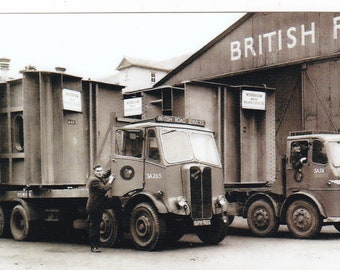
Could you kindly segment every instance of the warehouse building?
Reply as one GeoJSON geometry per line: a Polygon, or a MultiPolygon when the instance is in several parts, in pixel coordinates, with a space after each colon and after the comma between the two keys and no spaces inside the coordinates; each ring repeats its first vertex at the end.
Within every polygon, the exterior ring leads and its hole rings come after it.
{"type": "MultiPolygon", "coordinates": [[[[295,130],[312,129],[332,131],[338,131],[340,126],[340,96],[339,91],[340,79],[339,75],[340,65],[340,13],[323,12],[301,13],[286,13],[272,12],[270,13],[248,13],[201,49],[195,53],[151,88],[126,95],[124,99],[140,98],[142,106],[139,113],[141,118],[147,118],[159,113],[173,115],[184,115],[191,118],[205,118],[208,127],[215,130],[223,160],[223,153],[228,152],[228,134],[233,132],[224,125],[232,110],[232,104],[238,103],[239,95],[232,96],[227,85],[261,85],[275,89],[275,122],[276,134],[267,134],[275,138],[276,150],[275,157],[280,157],[285,151],[285,141],[289,131],[295,130]]],[[[258,129],[256,118],[253,122],[253,128],[258,129]]]]}

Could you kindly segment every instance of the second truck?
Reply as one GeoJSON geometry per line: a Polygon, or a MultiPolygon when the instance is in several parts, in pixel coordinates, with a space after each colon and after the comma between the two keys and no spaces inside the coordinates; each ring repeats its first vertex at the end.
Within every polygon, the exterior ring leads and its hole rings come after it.
{"type": "Polygon", "coordinates": [[[228,205],[229,223],[233,221],[234,216],[240,216],[246,218],[250,229],[256,235],[261,237],[273,235],[277,232],[280,224],[286,224],[292,235],[298,238],[311,238],[318,235],[323,225],[334,225],[336,229],[340,230],[340,133],[327,131],[290,131],[286,141],[286,153],[282,156],[278,157],[276,153],[277,143],[275,136],[275,111],[274,90],[268,88],[255,91],[241,90],[239,101],[239,124],[234,129],[237,135],[233,137],[230,149],[234,156],[229,156],[225,177],[225,188],[228,205]],[[230,167],[238,162],[239,166],[230,167]]]}

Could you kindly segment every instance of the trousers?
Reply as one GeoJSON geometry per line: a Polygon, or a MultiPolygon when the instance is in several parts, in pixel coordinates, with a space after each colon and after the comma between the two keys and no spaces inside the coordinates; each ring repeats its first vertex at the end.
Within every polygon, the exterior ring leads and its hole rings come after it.
{"type": "Polygon", "coordinates": [[[100,225],[102,221],[102,212],[97,212],[93,213],[89,212],[88,215],[89,236],[89,242],[91,247],[98,247],[100,243],[100,225]]]}

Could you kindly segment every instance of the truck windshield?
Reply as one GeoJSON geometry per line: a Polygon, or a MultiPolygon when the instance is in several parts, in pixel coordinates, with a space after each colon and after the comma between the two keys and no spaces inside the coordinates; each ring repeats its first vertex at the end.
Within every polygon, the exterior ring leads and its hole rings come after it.
{"type": "Polygon", "coordinates": [[[336,167],[340,167],[340,141],[330,141],[329,144],[329,148],[332,161],[333,165],[336,167]]]}
{"type": "Polygon", "coordinates": [[[161,137],[165,160],[169,163],[174,163],[186,161],[196,161],[205,162],[210,164],[219,165],[219,157],[213,136],[210,134],[197,131],[187,130],[171,129],[165,128],[161,130],[161,137]]]}

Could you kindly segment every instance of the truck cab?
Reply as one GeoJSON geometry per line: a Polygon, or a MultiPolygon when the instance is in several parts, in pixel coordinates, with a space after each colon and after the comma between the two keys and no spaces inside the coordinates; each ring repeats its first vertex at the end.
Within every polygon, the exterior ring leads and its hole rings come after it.
{"type": "Polygon", "coordinates": [[[287,140],[286,183],[286,198],[298,198],[299,196],[313,206],[318,216],[314,219],[309,216],[311,212],[300,205],[287,212],[287,225],[291,227],[293,231],[296,230],[307,230],[310,226],[311,222],[315,222],[315,230],[319,230],[320,225],[329,223],[334,224],[336,228],[339,228],[340,216],[340,208],[338,207],[340,203],[340,134],[327,132],[313,131],[305,131],[301,132],[291,132],[287,140]]]}
{"type": "Polygon", "coordinates": [[[224,195],[223,176],[222,168],[213,133],[204,127],[204,121],[198,120],[192,120],[171,116],[159,116],[152,122],[144,122],[131,124],[117,129],[115,133],[115,149],[113,157],[112,170],[116,177],[110,196],[121,199],[123,212],[129,221],[129,228],[133,241],[137,248],[149,250],[159,246],[161,242],[167,239],[177,240],[186,232],[194,231],[203,242],[216,244],[224,239],[227,220],[226,211],[226,199],[224,195]]]}

